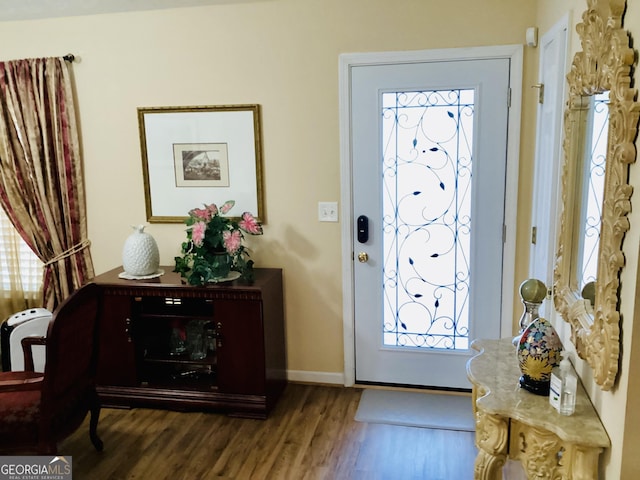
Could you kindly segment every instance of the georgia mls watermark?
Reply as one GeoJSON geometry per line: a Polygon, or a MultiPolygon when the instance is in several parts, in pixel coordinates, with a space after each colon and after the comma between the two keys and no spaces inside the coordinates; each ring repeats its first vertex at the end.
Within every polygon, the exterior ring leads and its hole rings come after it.
{"type": "Polygon", "coordinates": [[[0,456],[0,480],[72,480],[72,457],[56,456],[0,456]]]}

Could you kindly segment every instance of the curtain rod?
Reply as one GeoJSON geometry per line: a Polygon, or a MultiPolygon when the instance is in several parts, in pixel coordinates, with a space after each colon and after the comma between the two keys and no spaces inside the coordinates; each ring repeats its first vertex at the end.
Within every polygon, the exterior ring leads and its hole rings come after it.
{"type": "Polygon", "coordinates": [[[73,62],[75,59],[75,55],[70,53],[68,54],[67,54],[62,57],[65,61],[69,62],[73,62]]]}

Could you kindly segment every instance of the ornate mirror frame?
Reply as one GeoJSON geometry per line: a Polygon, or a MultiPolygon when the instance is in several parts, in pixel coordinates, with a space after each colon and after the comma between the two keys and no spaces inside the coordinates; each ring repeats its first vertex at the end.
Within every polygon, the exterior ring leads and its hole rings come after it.
{"type": "Polygon", "coordinates": [[[570,72],[567,77],[569,85],[569,99],[565,113],[564,152],[565,156],[562,177],[562,209],[559,242],[554,273],[555,305],[564,320],[571,324],[571,339],[580,357],[586,360],[593,370],[595,382],[604,390],[611,389],[616,379],[618,368],[620,325],[619,302],[619,276],[624,263],[622,248],[623,237],[629,228],[628,214],[631,207],[630,199],[633,189],[628,183],[629,165],[636,160],[635,140],[637,133],[640,105],[636,100],[636,89],[631,88],[631,72],[635,57],[628,34],[621,26],[627,0],[588,0],[588,7],[576,28],[581,40],[582,50],[575,54],[570,72]],[[609,90],[609,127],[596,286],[594,304],[581,297],[572,267],[577,260],[576,216],[581,209],[579,203],[580,179],[577,164],[582,153],[584,141],[583,111],[586,107],[585,96],[590,96],[609,90]]]}

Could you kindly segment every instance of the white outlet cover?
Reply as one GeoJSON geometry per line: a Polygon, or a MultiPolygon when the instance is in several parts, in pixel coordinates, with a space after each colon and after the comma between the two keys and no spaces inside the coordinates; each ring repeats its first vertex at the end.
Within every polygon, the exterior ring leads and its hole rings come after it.
{"type": "Polygon", "coordinates": [[[318,202],[318,220],[322,222],[338,222],[338,202],[318,202]]]}

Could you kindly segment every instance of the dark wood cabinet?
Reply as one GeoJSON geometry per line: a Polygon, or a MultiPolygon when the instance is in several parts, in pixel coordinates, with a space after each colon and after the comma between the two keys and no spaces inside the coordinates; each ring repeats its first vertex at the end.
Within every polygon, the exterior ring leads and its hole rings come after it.
{"type": "Polygon", "coordinates": [[[101,287],[103,306],[100,322],[100,343],[97,384],[103,405],[131,407],[142,406],[188,410],[193,409],[226,411],[231,415],[265,418],[279,397],[286,383],[286,364],[282,277],[281,269],[256,269],[254,282],[239,280],[201,287],[183,284],[178,274],[171,272],[172,267],[162,267],[166,274],[150,280],[127,280],[119,278],[122,268],[117,268],[96,277],[93,281],[101,287]]]}

